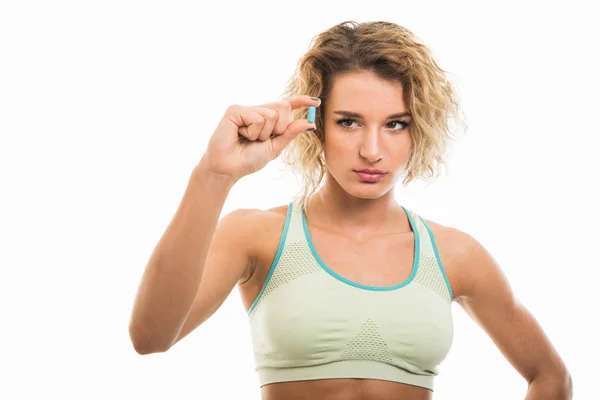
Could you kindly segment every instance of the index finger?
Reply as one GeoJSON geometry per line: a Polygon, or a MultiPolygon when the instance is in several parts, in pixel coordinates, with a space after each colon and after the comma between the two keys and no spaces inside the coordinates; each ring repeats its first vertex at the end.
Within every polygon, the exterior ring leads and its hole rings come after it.
{"type": "Polygon", "coordinates": [[[307,108],[311,106],[319,107],[322,101],[317,97],[312,97],[305,95],[299,95],[297,96],[291,96],[278,101],[260,105],[260,107],[275,109],[281,106],[281,102],[288,102],[290,105],[292,110],[303,108],[307,108]]]}
{"type": "Polygon", "coordinates": [[[311,97],[307,95],[299,95],[297,96],[291,96],[285,99],[284,100],[289,102],[293,110],[301,108],[306,108],[312,106],[318,107],[321,103],[320,99],[316,97],[311,97]]]}

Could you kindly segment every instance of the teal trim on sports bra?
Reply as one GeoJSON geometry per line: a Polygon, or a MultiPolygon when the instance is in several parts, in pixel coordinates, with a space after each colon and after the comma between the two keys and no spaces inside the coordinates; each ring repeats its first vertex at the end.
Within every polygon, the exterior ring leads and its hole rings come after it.
{"type": "Polygon", "coordinates": [[[408,218],[415,237],[414,255],[413,256],[414,260],[412,270],[410,276],[403,282],[399,284],[391,286],[371,286],[360,284],[343,277],[332,270],[322,261],[315,249],[308,227],[304,210],[302,210],[302,220],[305,236],[312,254],[315,259],[322,268],[332,276],[341,281],[349,285],[362,289],[376,291],[385,291],[397,289],[407,285],[413,280],[417,272],[420,256],[420,239],[418,229],[408,211],[402,206],[408,218]]]}
{"type": "Polygon", "coordinates": [[[260,292],[252,304],[247,314],[250,315],[256,305],[261,297],[269,282],[275,270],[275,267],[279,261],[282,254],[288,231],[291,219],[292,206],[290,202],[287,209],[286,218],[282,234],[279,245],[278,250],[274,259],[272,263],[268,274],[262,288],[260,292]]]}
{"type": "Polygon", "coordinates": [[[453,298],[452,290],[448,279],[442,264],[439,254],[435,239],[431,229],[425,221],[420,215],[419,217],[428,231],[430,239],[438,264],[440,270],[442,274],[450,294],[450,300],[454,299],[453,298]]]}

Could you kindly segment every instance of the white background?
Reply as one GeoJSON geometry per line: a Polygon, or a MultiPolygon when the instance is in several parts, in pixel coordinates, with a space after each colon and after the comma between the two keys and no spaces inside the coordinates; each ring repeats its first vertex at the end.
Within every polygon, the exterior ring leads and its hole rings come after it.
{"type": "MultiPolygon", "coordinates": [[[[69,1],[2,1],[0,8],[0,266],[0,305],[2,313],[0,399],[30,399],[54,396],[66,399],[260,399],[246,316],[236,289],[213,318],[165,354],[141,356],[134,352],[128,337],[128,322],[135,293],[149,255],[176,210],[192,170],[227,105],[234,103],[253,105],[277,99],[314,34],[345,20],[389,20],[408,27],[429,45],[441,66],[451,72],[459,90],[469,125],[467,133],[457,141],[447,174],[429,186],[419,182],[397,192],[399,201],[429,219],[467,231],[481,241],[501,264],[520,300],[533,312],[569,367],[575,383],[575,399],[593,399],[597,395],[598,325],[598,189],[599,30],[594,11],[583,2],[368,1],[364,2],[245,2],[69,1]]],[[[527,386],[482,330],[455,304],[455,341],[436,382],[435,399],[521,399],[527,386]]],[[[232,191],[222,213],[241,207],[267,208],[287,203],[300,189],[294,177],[277,160],[257,174],[243,179],[232,191]]]]}

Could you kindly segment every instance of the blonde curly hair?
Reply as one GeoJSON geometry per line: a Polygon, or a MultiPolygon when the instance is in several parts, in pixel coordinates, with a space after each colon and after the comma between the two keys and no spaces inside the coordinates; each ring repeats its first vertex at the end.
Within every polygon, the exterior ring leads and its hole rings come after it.
{"type": "MultiPolygon", "coordinates": [[[[359,23],[354,21],[345,21],[330,28],[313,38],[308,51],[298,62],[296,69],[284,92],[284,97],[302,94],[321,98],[321,105],[315,121],[316,130],[299,135],[283,152],[282,161],[301,174],[304,190],[299,201],[303,205],[306,200],[320,186],[326,173],[323,145],[325,137],[323,116],[332,87],[334,77],[339,73],[366,71],[372,72],[382,79],[402,83],[407,104],[412,117],[410,132],[413,144],[405,172],[403,186],[418,178],[426,179],[438,177],[440,167],[446,163],[446,157],[450,142],[453,137],[450,125],[451,121],[462,122],[466,131],[466,123],[457,98],[456,90],[447,78],[447,72],[439,67],[428,48],[408,29],[391,22],[381,21],[359,23]]],[[[307,118],[307,109],[293,112],[293,119],[307,118]]]]}

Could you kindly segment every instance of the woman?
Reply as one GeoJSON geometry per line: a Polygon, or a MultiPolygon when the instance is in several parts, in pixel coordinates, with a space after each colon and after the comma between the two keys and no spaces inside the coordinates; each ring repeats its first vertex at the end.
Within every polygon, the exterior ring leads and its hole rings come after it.
{"type": "Polygon", "coordinates": [[[230,106],[209,141],[205,154],[194,169],[179,208],[148,262],[135,302],[130,327],[133,345],[140,355],[166,351],[209,318],[217,310],[237,283],[249,317],[256,363],[264,399],[399,399],[416,400],[431,399],[436,371],[450,349],[453,331],[450,303],[455,300],[480,324],[529,385],[526,399],[571,399],[571,375],[534,318],[514,297],[505,276],[487,251],[467,233],[426,220],[395,202],[394,184],[435,176],[443,161],[451,137],[449,125],[453,118],[460,121],[460,110],[453,88],[426,48],[409,30],[389,22],[360,23],[345,22],[318,35],[300,62],[283,100],[255,107],[230,106]],[[286,160],[303,171],[305,184],[303,196],[295,202],[268,210],[241,209],[218,219],[230,189],[240,178],[259,170],[286,150],[286,160]],[[319,107],[314,125],[304,119],[309,106],[319,107]]]}

